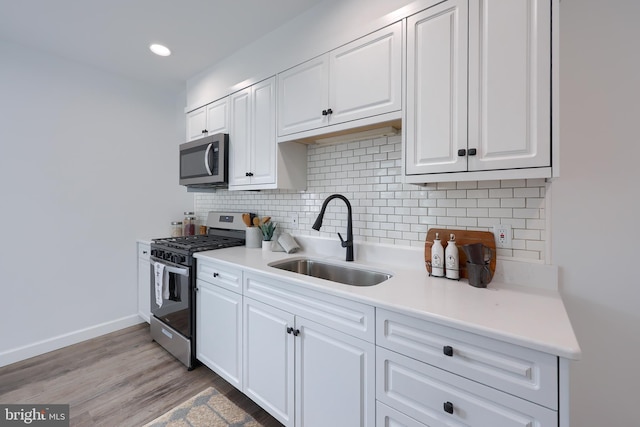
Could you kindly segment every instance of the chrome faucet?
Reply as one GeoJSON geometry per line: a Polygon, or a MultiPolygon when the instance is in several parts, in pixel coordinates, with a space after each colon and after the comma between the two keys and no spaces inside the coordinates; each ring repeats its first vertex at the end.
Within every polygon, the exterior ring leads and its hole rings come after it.
{"type": "Polygon", "coordinates": [[[322,225],[323,219],[327,205],[333,198],[338,198],[344,201],[347,207],[348,212],[347,233],[347,240],[343,239],[340,233],[337,233],[340,239],[342,248],[346,248],[346,261],[354,261],[353,241],[352,226],[352,210],[351,205],[347,198],[339,194],[333,194],[325,199],[320,212],[315,222],[312,227],[315,230],[319,231],[322,225]]]}

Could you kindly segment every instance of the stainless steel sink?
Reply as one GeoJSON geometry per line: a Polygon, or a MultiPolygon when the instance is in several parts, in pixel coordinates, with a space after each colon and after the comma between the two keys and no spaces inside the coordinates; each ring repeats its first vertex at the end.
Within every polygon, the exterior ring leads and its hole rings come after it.
{"type": "Polygon", "coordinates": [[[307,258],[295,258],[272,263],[269,266],[283,270],[345,284],[355,286],[371,286],[376,285],[391,278],[391,274],[333,264],[318,260],[307,258]]]}

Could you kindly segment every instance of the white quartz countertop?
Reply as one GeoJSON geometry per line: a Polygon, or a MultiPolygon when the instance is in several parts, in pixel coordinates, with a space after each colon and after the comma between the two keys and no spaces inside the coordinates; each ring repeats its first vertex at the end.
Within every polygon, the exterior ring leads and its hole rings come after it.
{"type": "MultiPolygon", "coordinates": [[[[344,249],[339,247],[339,242],[324,242],[324,247],[336,245],[337,249],[329,252],[306,243],[305,250],[290,254],[243,247],[238,247],[197,253],[194,257],[204,260],[208,259],[224,263],[286,281],[290,283],[409,315],[462,330],[505,341],[573,360],[580,359],[581,352],[562,300],[557,290],[547,286],[521,286],[503,282],[497,274],[486,288],[476,288],[469,285],[466,279],[458,281],[430,277],[424,266],[423,251],[415,249],[397,251],[393,247],[373,246],[355,249],[356,261],[348,263],[344,261],[344,249]],[[365,268],[391,273],[393,277],[375,286],[361,287],[336,283],[274,268],[268,265],[283,259],[295,257],[309,257],[335,263],[365,268]]],[[[528,276],[525,281],[531,282],[532,278],[528,276]]]]}

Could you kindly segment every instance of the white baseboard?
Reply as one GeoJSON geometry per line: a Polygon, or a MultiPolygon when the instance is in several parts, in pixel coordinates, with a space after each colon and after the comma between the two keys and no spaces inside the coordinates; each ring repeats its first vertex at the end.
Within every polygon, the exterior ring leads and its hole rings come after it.
{"type": "Polygon", "coordinates": [[[136,314],[111,321],[96,325],[83,329],[71,332],[24,346],[8,350],[0,353],[0,367],[4,366],[71,345],[134,325],[141,323],[145,321],[136,314]]]}

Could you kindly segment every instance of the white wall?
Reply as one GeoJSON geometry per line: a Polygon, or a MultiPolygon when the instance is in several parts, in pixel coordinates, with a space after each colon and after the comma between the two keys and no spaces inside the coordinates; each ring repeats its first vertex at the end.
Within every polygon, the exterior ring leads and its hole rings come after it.
{"type": "Polygon", "coordinates": [[[640,118],[640,51],[637,46],[640,34],[637,20],[640,16],[640,3],[628,0],[604,2],[597,0],[563,0],[561,4],[561,99],[560,103],[561,161],[561,177],[552,183],[551,211],[553,263],[560,267],[560,287],[575,331],[583,352],[583,360],[572,364],[571,387],[572,425],[578,427],[623,426],[639,426],[638,389],[640,382],[640,272],[636,246],[640,236],[639,224],[640,146],[638,125],[640,118]]]}
{"type": "MultiPolygon", "coordinates": [[[[326,0],[303,14],[217,64],[205,70],[187,81],[187,110],[192,110],[250,85],[319,55],[384,26],[399,20],[402,15],[394,12],[412,1],[408,0],[326,0]]],[[[421,8],[441,0],[418,0],[421,8]]]]}
{"type": "Polygon", "coordinates": [[[168,236],[170,220],[181,218],[184,208],[193,208],[193,196],[177,185],[177,145],[184,139],[184,117],[181,111],[186,95],[164,91],[6,42],[0,42],[0,207],[0,272],[0,366],[87,336],[137,321],[136,269],[137,265],[136,238],[168,236]],[[104,328],[90,329],[102,324],[104,328]]]}

